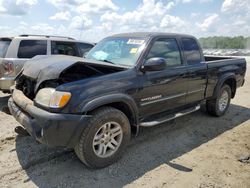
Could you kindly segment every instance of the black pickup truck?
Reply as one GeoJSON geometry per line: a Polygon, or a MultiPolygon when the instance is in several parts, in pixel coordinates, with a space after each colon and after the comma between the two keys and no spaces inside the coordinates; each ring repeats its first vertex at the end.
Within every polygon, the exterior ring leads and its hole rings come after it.
{"type": "Polygon", "coordinates": [[[108,166],[117,160],[121,155],[129,141],[132,133],[137,134],[140,126],[153,126],[195,111],[199,109],[201,104],[206,104],[208,114],[221,117],[228,109],[231,98],[235,97],[237,87],[243,86],[246,69],[246,63],[245,59],[213,57],[204,57],[199,44],[193,36],[179,34],[159,33],[128,33],[115,35],[104,39],[100,42],[83,58],[60,56],[52,56],[38,57],[26,63],[23,69],[16,79],[16,84],[12,89],[12,96],[9,100],[8,105],[11,113],[35,139],[41,143],[51,146],[62,146],[74,149],[79,159],[89,167],[98,168],[108,166]]]}

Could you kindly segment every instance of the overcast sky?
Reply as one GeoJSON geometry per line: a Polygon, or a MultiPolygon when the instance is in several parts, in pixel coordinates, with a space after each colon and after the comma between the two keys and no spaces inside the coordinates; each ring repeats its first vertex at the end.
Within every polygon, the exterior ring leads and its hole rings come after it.
{"type": "Polygon", "coordinates": [[[31,34],[47,34],[71,36],[83,40],[91,41],[95,42],[108,35],[121,32],[142,31],[151,31],[174,32],[192,34],[198,37],[220,35],[232,36],[239,35],[250,36],[250,0],[156,0],[0,0],[0,36],[13,36],[26,33],[31,34]]]}

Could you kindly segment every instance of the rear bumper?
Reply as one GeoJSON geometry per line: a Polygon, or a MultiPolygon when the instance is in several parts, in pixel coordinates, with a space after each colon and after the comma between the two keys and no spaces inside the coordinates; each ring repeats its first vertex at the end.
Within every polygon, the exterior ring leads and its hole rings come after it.
{"type": "Polygon", "coordinates": [[[15,77],[3,77],[1,78],[0,79],[0,90],[5,91],[10,91],[10,87],[14,85],[15,81],[15,77]]]}
{"type": "Polygon", "coordinates": [[[85,115],[61,114],[51,113],[41,109],[34,106],[32,101],[25,96],[21,91],[14,89],[11,97],[8,102],[8,106],[11,113],[20,124],[38,141],[49,146],[62,146],[71,148],[74,147],[80,137],[81,133],[85,127],[86,123],[91,116],[85,115]]]}

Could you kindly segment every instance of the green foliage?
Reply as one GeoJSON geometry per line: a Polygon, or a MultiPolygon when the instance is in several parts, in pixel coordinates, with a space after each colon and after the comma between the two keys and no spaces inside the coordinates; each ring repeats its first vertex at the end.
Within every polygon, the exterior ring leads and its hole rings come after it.
{"type": "Polygon", "coordinates": [[[228,37],[216,36],[214,37],[200,38],[199,40],[201,44],[202,48],[209,49],[250,49],[250,37],[236,36],[238,37],[228,37]]]}

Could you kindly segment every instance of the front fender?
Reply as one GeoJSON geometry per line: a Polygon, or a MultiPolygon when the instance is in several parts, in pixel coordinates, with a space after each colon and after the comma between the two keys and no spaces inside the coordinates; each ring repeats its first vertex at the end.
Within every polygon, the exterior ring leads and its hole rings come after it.
{"type": "Polygon", "coordinates": [[[113,103],[122,103],[126,105],[129,109],[131,113],[133,116],[134,124],[137,125],[138,123],[138,109],[136,104],[134,100],[129,96],[125,94],[120,93],[118,94],[110,94],[96,98],[83,105],[81,108],[81,111],[86,113],[93,110],[105,105],[107,105],[113,103]]]}

